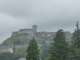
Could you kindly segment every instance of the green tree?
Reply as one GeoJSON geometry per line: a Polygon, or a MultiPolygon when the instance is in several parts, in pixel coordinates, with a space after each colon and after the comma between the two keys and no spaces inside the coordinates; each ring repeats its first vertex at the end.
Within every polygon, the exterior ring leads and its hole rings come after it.
{"type": "Polygon", "coordinates": [[[13,60],[14,59],[13,55],[14,56],[13,54],[8,52],[3,52],[5,53],[1,53],[0,56],[0,60],[13,60]]]}
{"type": "Polygon", "coordinates": [[[67,59],[68,51],[68,44],[67,44],[65,35],[63,30],[61,29],[57,31],[55,36],[53,40],[54,44],[53,42],[53,46],[50,52],[50,56],[49,60],[66,60],[67,59]]]}
{"type": "Polygon", "coordinates": [[[73,60],[80,60],[80,33],[79,22],[76,23],[76,28],[74,32],[73,31],[72,40],[72,48],[71,46],[72,50],[71,52],[70,52],[72,57],[70,58],[73,60]]]}
{"type": "Polygon", "coordinates": [[[74,48],[80,48],[80,33],[79,22],[76,23],[76,28],[74,32],[73,33],[72,40],[72,44],[74,48]]]}
{"type": "Polygon", "coordinates": [[[22,57],[17,54],[12,53],[8,52],[4,52],[0,54],[0,60],[17,60],[21,58],[22,57]]]}
{"type": "Polygon", "coordinates": [[[13,46],[13,51],[15,54],[16,50],[16,46],[14,45],[21,45],[22,44],[21,40],[18,39],[14,41],[13,44],[14,48],[13,46]]]}
{"type": "Polygon", "coordinates": [[[47,58],[44,59],[46,60],[50,60],[51,56],[50,53],[47,58]]]}
{"type": "Polygon", "coordinates": [[[18,45],[22,44],[22,41],[18,39],[14,41],[13,44],[18,45]]]}
{"type": "Polygon", "coordinates": [[[41,52],[42,50],[41,55],[41,60],[43,60],[48,57],[49,51],[50,47],[49,49],[50,45],[49,47],[45,42],[41,48],[41,52]]]}
{"type": "Polygon", "coordinates": [[[34,39],[30,40],[29,45],[27,49],[27,55],[26,60],[39,60],[39,52],[37,43],[35,39],[33,38],[34,39]]]}
{"type": "Polygon", "coordinates": [[[16,47],[15,49],[15,45],[14,43],[13,51],[15,54],[16,47]]]}

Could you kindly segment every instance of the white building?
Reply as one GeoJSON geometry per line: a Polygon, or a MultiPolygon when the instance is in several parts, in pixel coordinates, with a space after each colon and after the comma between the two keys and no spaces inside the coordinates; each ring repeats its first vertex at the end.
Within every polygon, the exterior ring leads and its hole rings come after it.
{"type": "Polygon", "coordinates": [[[4,48],[6,49],[1,49],[0,52],[9,52],[13,53],[13,49],[11,48],[4,48]]]}
{"type": "Polygon", "coordinates": [[[6,46],[2,46],[4,47],[1,47],[0,52],[9,52],[13,53],[13,47],[6,46]]]}
{"type": "Polygon", "coordinates": [[[21,58],[18,60],[26,60],[26,58],[21,58]]]}

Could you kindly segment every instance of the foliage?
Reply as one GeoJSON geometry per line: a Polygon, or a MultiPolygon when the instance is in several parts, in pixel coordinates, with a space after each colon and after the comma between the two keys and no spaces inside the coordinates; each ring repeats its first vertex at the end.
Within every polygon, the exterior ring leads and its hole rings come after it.
{"type": "Polygon", "coordinates": [[[71,57],[72,55],[71,59],[76,60],[80,60],[80,33],[79,22],[76,23],[76,28],[74,32],[73,31],[72,42],[72,47],[71,47],[72,49],[71,54],[72,52],[71,57]]]}
{"type": "Polygon", "coordinates": [[[23,58],[27,57],[26,56],[26,48],[16,48],[16,50],[15,54],[17,54],[23,58]]]}
{"type": "Polygon", "coordinates": [[[3,42],[1,45],[2,46],[13,46],[14,41],[15,43],[16,44],[22,44],[20,43],[24,44],[28,44],[29,43],[29,39],[28,39],[25,37],[18,35],[12,35],[12,36],[5,40],[3,42]],[[22,40],[22,38],[23,38],[23,39],[22,40]],[[18,40],[19,40],[19,41],[18,42],[18,40]]]}
{"type": "Polygon", "coordinates": [[[4,52],[0,54],[0,60],[17,60],[21,57],[19,55],[7,52],[4,52]]]}
{"type": "Polygon", "coordinates": [[[22,41],[18,39],[13,42],[15,45],[21,45],[22,43],[22,41]]]}
{"type": "MultiPolygon", "coordinates": [[[[80,60],[80,32],[79,23],[77,22],[75,31],[73,33],[72,40],[67,40],[66,42],[66,39],[64,31],[61,29],[57,31],[55,36],[53,40],[53,44],[51,45],[52,44],[48,44],[50,45],[46,44],[47,38],[46,36],[45,38],[46,40],[35,40],[34,38],[31,40],[30,40],[25,37],[21,35],[13,35],[9,38],[5,40],[1,45],[0,43],[0,46],[13,46],[14,43],[14,46],[13,51],[16,53],[12,53],[6,52],[0,54],[0,59],[3,60],[18,60],[20,58],[24,58],[26,56],[26,60],[39,60],[39,52],[37,43],[44,46],[41,47],[40,54],[41,52],[40,58],[41,56],[41,60],[80,60]],[[24,44],[28,45],[29,44],[28,48],[23,47],[19,48],[16,48],[15,44],[16,45],[26,45],[24,44]],[[26,50],[27,48],[27,52],[26,50]],[[27,56],[25,55],[27,54],[27,56]]],[[[50,43],[52,42],[51,40],[50,43]]]]}
{"type": "Polygon", "coordinates": [[[50,60],[51,56],[50,53],[47,58],[43,59],[46,60],[50,60]]]}
{"type": "Polygon", "coordinates": [[[68,55],[67,60],[80,60],[80,49],[79,48],[77,49],[72,48],[68,55]]]}
{"type": "Polygon", "coordinates": [[[39,60],[39,52],[37,43],[35,39],[33,38],[34,39],[30,40],[29,45],[27,49],[27,55],[26,60],[39,60]]]}
{"type": "Polygon", "coordinates": [[[73,47],[76,48],[80,48],[80,32],[79,23],[77,22],[75,31],[74,31],[72,39],[73,47]]]}
{"type": "MultiPolygon", "coordinates": [[[[30,39],[26,38],[25,36],[17,35],[12,35],[12,36],[3,41],[1,45],[0,46],[13,46],[14,44],[13,43],[17,44],[18,45],[22,44],[20,45],[26,45],[27,44],[28,46],[30,39]]],[[[43,45],[44,40],[36,40],[38,44],[43,45]]]]}
{"type": "Polygon", "coordinates": [[[16,49],[14,44],[13,51],[13,53],[17,52],[15,51],[16,49]]]}
{"type": "Polygon", "coordinates": [[[75,52],[74,60],[80,60],[80,49],[76,49],[74,50],[75,52]]]}
{"type": "Polygon", "coordinates": [[[67,59],[68,51],[68,44],[67,44],[65,35],[62,29],[58,30],[55,37],[54,38],[54,42],[52,50],[51,48],[50,56],[50,60],[66,60],[67,59]]]}
{"type": "Polygon", "coordinates": [[[50,46],[47,45],[45,41],[44,42],[44,43],[42,47],[41,48],[42,52],[41,53],[41,60],[43,60],[48,57],[50,46]]]}

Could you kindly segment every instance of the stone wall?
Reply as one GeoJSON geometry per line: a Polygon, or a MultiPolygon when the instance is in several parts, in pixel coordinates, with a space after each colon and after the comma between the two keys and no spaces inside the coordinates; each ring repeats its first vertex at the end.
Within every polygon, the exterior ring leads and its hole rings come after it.
{"type": "MultiPolygon", "coordinates": [[[[36,39],[41,40],[45,40],[43,39],[48,40],[48,39],[52,40],[53,39],[56,33],[57,32],[37,32],[37,25],[33,25],[31,29],[21,29],[18,31],[12,33],[12,35],[19,34],[23,35],[24,36],[25,36],[30,39],[34,37],[36,39]]],[[[69,31],[65,31],[67,41],[68,40],[70,40],[72,35],[69,31]]]]}

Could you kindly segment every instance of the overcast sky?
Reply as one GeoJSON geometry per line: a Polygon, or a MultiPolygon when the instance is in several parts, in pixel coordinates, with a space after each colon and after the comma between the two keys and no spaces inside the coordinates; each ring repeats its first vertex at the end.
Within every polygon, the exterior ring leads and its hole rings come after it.
{"type": "Polygon", "coordinates": [[[76,21],[79,21],[80,23],[80,0],[0,0],[0,43],[1,43],[6,39],[10,37],[12,32],[17,31],[20,29],[25,28],[31,28],[32,26],[32,25],[36,24],[38,27],[38,31],[57,31],[59,29],[64,29],[66,31],[71,31],[71,32],[75,29],[75,25],[76,21]]]}

